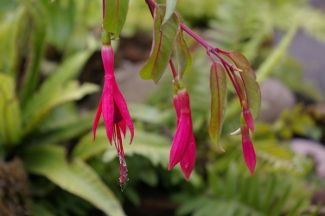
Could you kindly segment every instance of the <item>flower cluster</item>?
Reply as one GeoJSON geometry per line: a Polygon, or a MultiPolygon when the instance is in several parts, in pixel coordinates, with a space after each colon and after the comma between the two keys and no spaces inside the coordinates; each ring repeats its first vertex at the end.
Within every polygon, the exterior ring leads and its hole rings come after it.
{"type": "MultiPolygon", "coordinates": [[[[250,132],[254,132],[254,120],[257,116],[260,108],[261,96],[255,73],[246,58],[240,53],[236,51],[228,52],[212,46],[186,26],[182,22],[178,13],[163,5],[156,4],[153,0],[145,0],[154,19],[152,48],[149,57],[140,72],[140,78],[147,80],[152,80],[157,83],[165,72],[168,65],[170,65],[174,81],[174,97],[173,101],[176,115],[177,128],[171,145],[168,170],[172,169],[176,164],[180,163],[181,168],[188,181],[195,165],[196,155],[196,141],[193,133],[193,129],[189,95],[182,82],[183,76],[190,70],[192,62],[190,51],[183,36],[184,31],[205,48],[212,63],[210,73],[211,108],[210,113],[209,134],[213,142],[220,145],[220,136],[225,115],[227,99],[227,83],[231,83],[235,90],[241,106],[241,118],[239,131],[242,136],[242,146],[245,163],[253,175],[256,163],[256,157],[250,136],[250,132]],[[175,59],[177,63],[177,69],[173,63],[175,59]]],[[[103,116],[107,136],[110,143],[115,145],[120,163],[120,185],[124,187],[128,177],[122,139],[125,135],[128,126],[131,136],[130,145],[134,135],[134,127],[125,101],[117,85],[114,74],[114,52],[110,44],[110,39],[117,39],[126,18],[128,4],[127,0],[119,1],[118,8],[114,1],[103,0],[102,53],[105,74],[103,91],[93,125],[93,134],[95,139],[97,126],[101,116],[103,116]],[[110,13],[105,13],[107,9],[110,13]]]]}

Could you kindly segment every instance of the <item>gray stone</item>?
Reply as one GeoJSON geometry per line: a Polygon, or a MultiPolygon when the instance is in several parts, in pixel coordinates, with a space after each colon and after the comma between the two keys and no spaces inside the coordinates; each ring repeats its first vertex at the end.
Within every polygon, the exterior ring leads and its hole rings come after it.
{"type": "Polygon", "coordinates": [[[293,108],[296,102],[295,96],[294,95],[281,81],[274,79],[266,79],[261,85],[261,94],[262,98],[261,109],[259,114],[258,119],[259,120],[267,122],[272,122],[277,119],[277,118],[281,113],[284,110],[293,108]]]}
{"type": "Polygon", "coordinates": [[[325,180],[325,147],[320,144],[320,143],[304,139],[293,139],[291,142],[291,146],[293,150],[294,151],[304,156],[310,156],[314,159],[316,166],[316,171],[319,177],[320,177],[325,180]]]}

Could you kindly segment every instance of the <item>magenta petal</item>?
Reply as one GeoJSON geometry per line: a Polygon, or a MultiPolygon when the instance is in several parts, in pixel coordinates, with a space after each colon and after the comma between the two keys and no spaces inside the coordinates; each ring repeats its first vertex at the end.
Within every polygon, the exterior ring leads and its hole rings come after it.
{"type": "Polygon", "coordinates": [[[117,85],[116,80],[113,85],[114,85],[114,99],[119,110],[124,120],[130,131],[131,137],[130,143],[131,145],[134,135],[134,128],[131,116],[130,115],[127,105],[127,104],[117,85]]]}
{"type": "Polygon", "coordinates": [[[99,120],[102,112],[102,99],[100,99],[98,107],[96,113],[93,124],[92,128],[93,134],[93,141],[95,140],[96,136],[96,132],[98,125],[99,120]]]}
{"type": "Polygon", "coordinates": [[[181,117],[180,120],[178,127],[177,127],[170,151],[169,163],[168,170],[171,170],[182,158],[186,152],[188,148],[191,135],[192,131],[191,127],[187,126],[192,122],[190,122],[190,118],[186,117],[181,117]]]}
{"type": "Polygon", "coordinates": [[[256,164],[256,157],[253,145],[249,135],[249,131],[247,126],[245,125],[243,125],[242,127],[241,125],[242,142],[242,146],[244,157],[246,164],[252,175],[254,174],[254,172],[256,164]]]}
{"type": "Polygon", "coordinates": [[[120,121],[118,124],[118,126],[121,130],[124,137],[125,137],[126,131],[126,125],[125,121],[120,121]]]}
{"type": "Polygon", "coordinates": [[[105,74],[105,78],[107,76],[114,76],[114,51],[112,47],[110,46],[103,46],[101,50],[101,54],[104,67],[105,74]]]}
{"type": "Polygon", "coordinates": [[[193,134],[191,137],[189,146],[185,154],[181,160],[180,163],[181,168],[186,178],[186,180],[189,180],[191,174],[194,168],[196,160],[196,144],[195,139],[193,134]]]}
{"type": "Polygon", "coordinates": [[[112,143],[113,129],[114,118],[114,114],[113,85],[114,81],[115,83],[114,70],[114,53],[111,47],[105,46],[102,49],[102,58],[104,66],[105,71],[104,84],[103,91],[101,99],[102,99],[102,113],[106,130],[106,134],[111,144],[112,143]]]}
{"type": "Polygon", "coordinates": [[[178,95],[174,95],[173,101],[174,107],[176,114],[176,119],[177,125],[179,124],[180,112],[181,114],[181,109],[179,101],[178,95]]]}
{"type": "Polygon", "coordinates": [[[244,107],[243,110],[243,115],[246,123],[249,129],[253,132],[254,132],[254,121],[251,114],[250,110],[246,107],[244,107]]]}
{"type": "MultiPolygon", "coordinates": [[[[182,90],[178,92],[178,101],[181,109],[180,110],[180,114],[179,123],[177,127],[175,135],[171,146],[169,162],[168,170],[170,170],[182,159],[188,148],[192,134],[192,124],[191,113],[189,97],[188,93],[186,90],[182,90]]],[[[175,107],[177,109],[177,103],[175,107]]]]}

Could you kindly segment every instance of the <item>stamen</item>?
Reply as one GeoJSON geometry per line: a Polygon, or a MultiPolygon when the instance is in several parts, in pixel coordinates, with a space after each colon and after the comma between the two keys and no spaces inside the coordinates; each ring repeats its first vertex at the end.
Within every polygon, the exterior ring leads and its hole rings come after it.
{"type": "Polygon", "coordinates": [[[126,163],[123,152],[119,151],[118,153],[120,168],[120,175],[119,180],[121,188],[122,193],[125,188],[126,186],[126,181],[128,181],[129,180],[127,172],[128,172],[127,166],[126,163]]]}

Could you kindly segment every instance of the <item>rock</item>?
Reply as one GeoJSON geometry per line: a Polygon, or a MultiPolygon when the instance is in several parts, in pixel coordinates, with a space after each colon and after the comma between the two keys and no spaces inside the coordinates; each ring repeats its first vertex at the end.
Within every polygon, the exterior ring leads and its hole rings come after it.
{"type": "Polygon", "coordinates": [[[281,113],[284,110],[293,108],[296,102],[296,100],[294,94],[280,81],[276,79],[271,78],[264,81],[261,85],[261,90],[262,100],[261,109],[258,118],[259,120],[267,122],[272,122],[277,119],[277,118],[281,113]]]}
{"type": "Polygon", "coordinates": [[[314,160],[316,164],[316,171],[319,177],[325,180],[325,147],[323,146],[319,143],[314,141],[303,139],[293,139],[291,142],[291,146],[293,150],[294,151],[304,156],[311,156],[314,160]]]}
{"type": "Polygon", "coordinates": [[[141,102],[145,101],[151,91],[157,88],[157,85],[151,80],[142,80],[139,76],[139,72],[144,64],[144,62],[136,63],[132,63],[128,61],[125,61],[121,66],[115,70],[115,75],[120,89],[125,99],[128,103],[131,102],[141,102]]]}

